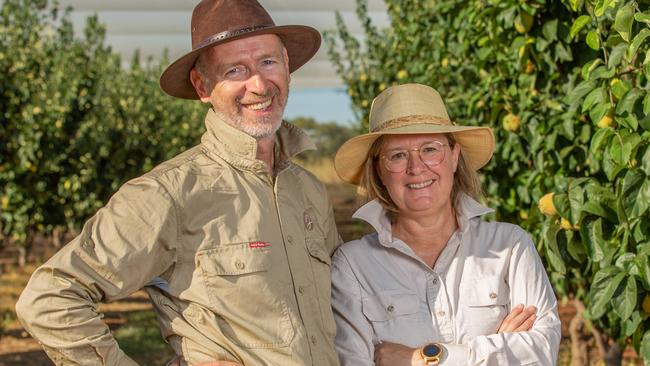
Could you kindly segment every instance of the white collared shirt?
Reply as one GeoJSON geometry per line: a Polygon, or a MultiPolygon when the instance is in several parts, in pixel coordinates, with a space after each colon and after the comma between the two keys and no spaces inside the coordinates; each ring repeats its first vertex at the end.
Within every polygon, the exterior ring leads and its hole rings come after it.
{"type": "Polygon", "coordinates": [[[345,244],[334,254],[332,265],[332,303],[337,327],[336,344],[342,366],[351,365],[373,365],[374,345],[380,342],[393,342],[416,348],[432,342],[443,343],[445,350],[440,365],[555,365],[561,337],[561,330],[556,298],[538,254],[528,234],[518,226],[505,223],[482,221],[479,216],[492,211],[467,196],[463,196],[458,207],[458,229],[452,236],[432,269],[423,262],[406,243],[392,236],[390,223],[380,203],[372,201],[360,208],[353,217],[365,220],[375,228],[376,232],[345,244]],[[538,307],[537,318],[531,331],[495,334],[501,322],[516,304],[538,307]]]}

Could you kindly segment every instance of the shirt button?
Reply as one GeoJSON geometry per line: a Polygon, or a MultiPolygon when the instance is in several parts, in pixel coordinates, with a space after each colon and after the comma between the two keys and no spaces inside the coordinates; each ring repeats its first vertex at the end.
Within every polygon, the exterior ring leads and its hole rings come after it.
{"type": "Polygon", "coordinates": [[[298,292],[301,294],[305,293],[304,292],[304,288],[301,286],[298,287],[298,292]]]}
{"type": "Polygon", "coordinates": [[[317,342],[317,341],[316,337],[312,335],[310,338],[311,342],[311,343],[315,345],[317,342]]]}
{"type": "Polygon", "coordinates": [[[440,311],[436,314],[438,314],[438,316],[443,317],[445,316],[445,312],[444,311],[440,311]]]}
{"type": "Polygon", "coordinates": [[[245,267],[245,263],[239,260],[238,259],[235,263],[236,268],[240,270],[243,270],[245,267]]]}
{"type": "Polygon", "coordinates": [[[432,282],[433,282],[434,285],[437,285],[438,283],[438,279],[436,278],[434,278],[432,282]]]}
{"type": "Polygon", "coordinates": [[[489,296],[491,299],[495,299],[497,298],[497,294],[493,292],[489,294],[489,296]]]}
{"type": "Polygon", "coordinates": [[[389,312],[393,312],[394,310],[394,306],[392,305],[388,305],[386,309],[389,312]]]}
{"type": "Polygon", "coordinates": [[[290,235],[288,235],[287,238],[288,243],[293,244],[293,237],[290,235]]]}

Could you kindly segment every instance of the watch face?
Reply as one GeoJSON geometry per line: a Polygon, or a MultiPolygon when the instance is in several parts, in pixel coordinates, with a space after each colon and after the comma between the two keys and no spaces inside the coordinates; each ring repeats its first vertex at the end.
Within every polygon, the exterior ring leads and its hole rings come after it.
{"type": "Polygon", "coordinates": [[[429,344],[423,348],[422,353],[427,357],[434,357],[439,355],[441,351],[440,347],[434,344],[429,344]]]}

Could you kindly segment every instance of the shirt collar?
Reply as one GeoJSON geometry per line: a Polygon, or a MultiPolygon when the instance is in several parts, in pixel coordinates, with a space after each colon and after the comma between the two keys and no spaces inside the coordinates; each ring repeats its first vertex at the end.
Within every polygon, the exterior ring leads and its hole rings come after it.
{"type": "MultiPolygon", "coordinates": [[[[207,113],[205,120],[206,131],[201,138],[202,145],[206,146],[209,153],[214,153],[225,160],[232,165],[243,166],[256,166],[260,164],[256,159],[257,147],[258,147],[256,139],[245,133],[233,127],[224,121],[210,108],[207,113]]],[[[305,132],[290,123],[283,121],[281,126],[276,133],[275,152],[276,166],[279,166],[298,154],[303,151],[315,149],[315,145],[311,141],[305,132]]]]}
{"type": "MultiPolygon", "coordinates": [[[[377,200],[372,200],[361,207],[353,214],[353,218],[362,219],[372,226],[378,234],[378,239],[381,244],[388,247],[394,246],[390,221],[387,216],[385,210],[377,200]]],[[[469,228],[469,221],[474,218],[493,212],[494,210],[482,205],[471,197],[461,193],[457,207],[457,219],[461,232],[466,232],[469,228]]]]}

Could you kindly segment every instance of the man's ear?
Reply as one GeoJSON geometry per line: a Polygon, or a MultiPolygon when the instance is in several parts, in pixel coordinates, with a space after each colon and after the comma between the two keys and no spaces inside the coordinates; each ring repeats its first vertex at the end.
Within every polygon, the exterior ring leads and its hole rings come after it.
{"type": "Polygon", "coordinates": [[[210,103],[210,99],[211,91],[208,84],[201,75],[195,68],[190,69],[190,80],[200,100],[205,103],[210,103]]]}

